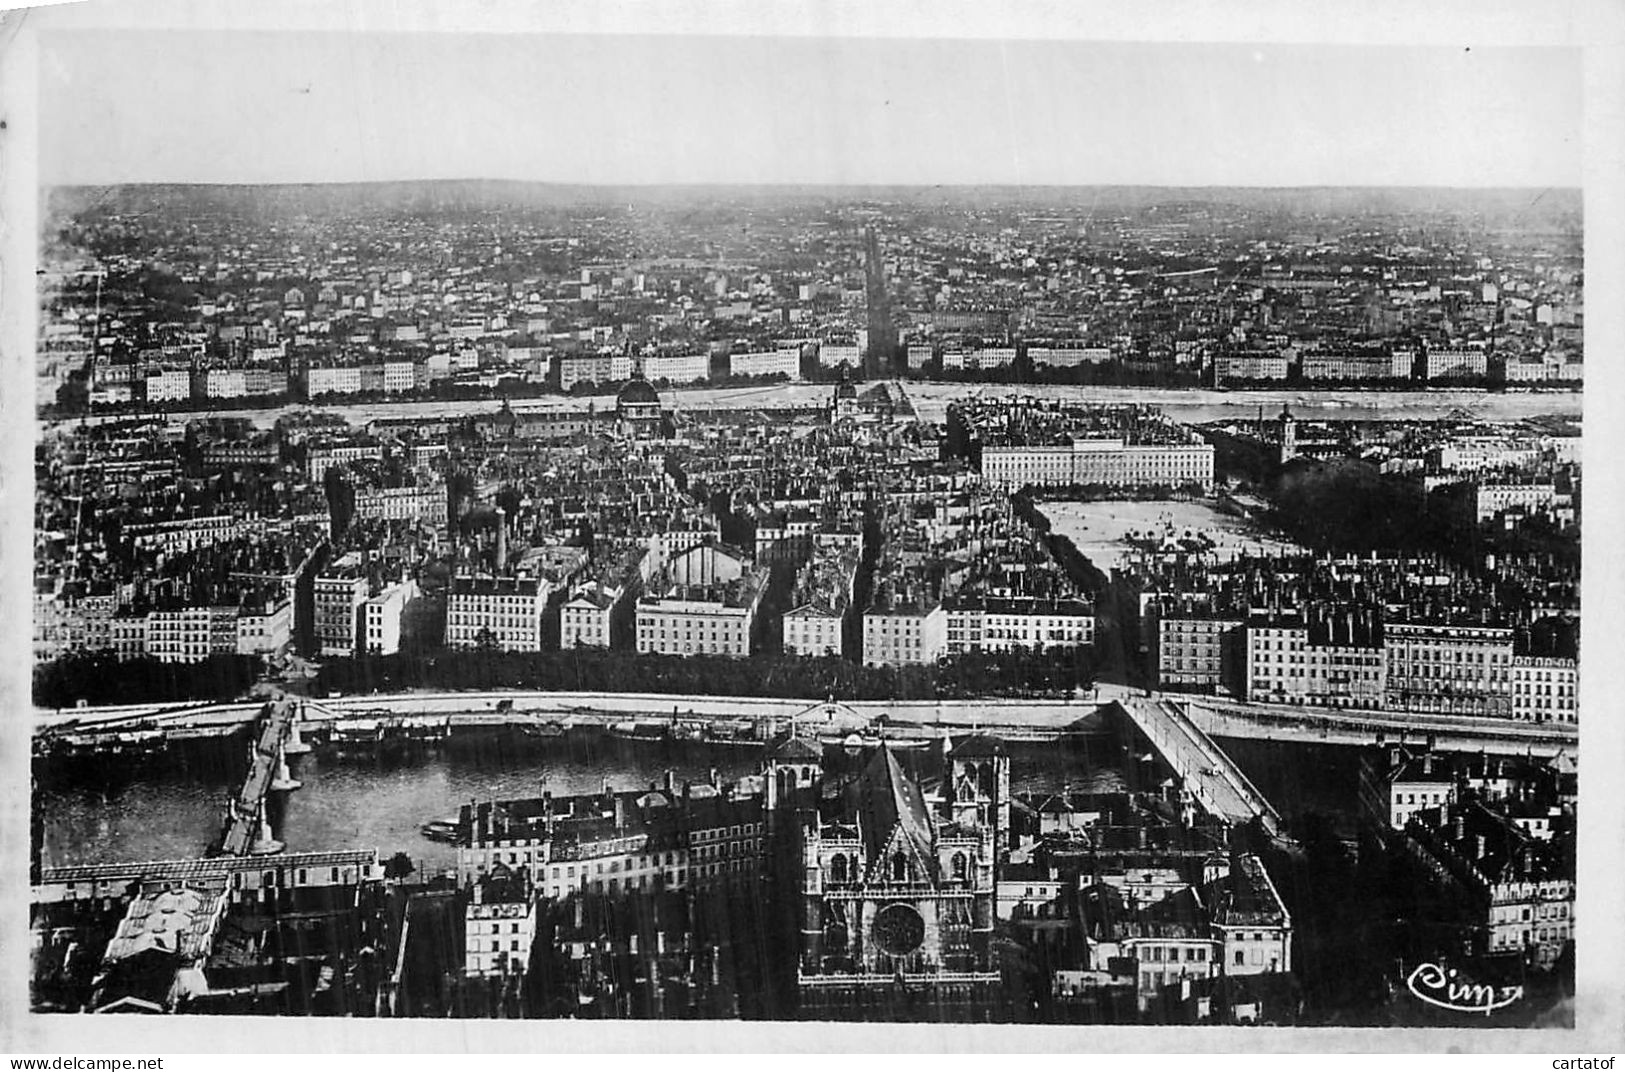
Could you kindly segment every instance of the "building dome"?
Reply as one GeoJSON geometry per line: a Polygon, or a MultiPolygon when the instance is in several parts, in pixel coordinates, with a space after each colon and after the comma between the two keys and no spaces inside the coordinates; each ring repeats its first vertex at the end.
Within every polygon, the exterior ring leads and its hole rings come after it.
{"type": "Polygon", "coordinates": [[[623,407],[629,405],[660,405],[660,399],[658,393],[640,373],[634,373],[633,377],[622,386],[617,396],[617,405],[623,407]]]}

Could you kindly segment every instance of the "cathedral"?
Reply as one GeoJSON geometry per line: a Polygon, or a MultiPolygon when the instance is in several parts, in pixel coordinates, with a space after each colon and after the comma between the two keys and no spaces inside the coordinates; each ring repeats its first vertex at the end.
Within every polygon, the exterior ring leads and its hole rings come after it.
{"type": "Polygon", "coordinates": [[[999,745],[974,737],[946,755],[942,800],[929,800],[906,759],[925,759],[930,750],[897,748],[885,742],[860,756],[861,766],[843,785],[815,787],[816,810],[802,812],[798,917],[802,930],[798,984],[800,1012],[807,1019],[987,1019],[998,998],[1000,977],[993,959],[994,873],[1002,822],[1008,830],[1008,761],[999,745]]]}

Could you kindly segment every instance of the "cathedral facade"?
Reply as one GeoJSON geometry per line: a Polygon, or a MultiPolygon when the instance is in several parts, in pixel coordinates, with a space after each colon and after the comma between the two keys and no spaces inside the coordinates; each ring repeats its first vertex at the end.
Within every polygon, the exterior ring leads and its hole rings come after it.
{"type": "MultiPolygon", "coordinates": [[[[997,803],[978,800],[982,785],[997,790],[995,774],[965,793],[965,803],[928,802],[916,775],[909,772],[891,747],[884,743],[865,757],[861,772],[837,793],[824,796],[816,816],[808,815],[803,828],[799,901],[802,935],[798,982],[801,1016],[816,1019],[987,1019],[996,1003],[1000,978],[992,953],[997,803]]],[[[956,776],[951,755],[948,778],[956,776]]]]}

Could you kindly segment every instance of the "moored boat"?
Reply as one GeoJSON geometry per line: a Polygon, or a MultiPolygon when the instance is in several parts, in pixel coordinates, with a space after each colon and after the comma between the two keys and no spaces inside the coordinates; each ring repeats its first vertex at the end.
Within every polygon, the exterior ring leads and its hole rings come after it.
{"type": "Polygon", "coordinates": [[[626,721],[613,724],[610,728],[611,736],[624,740],[647,741],[657,741],[664,740],[670,735],[671,727],[669,723],[658,721],[626,721]]]}
{"type": "Polygon", "coordinates": [[[713,721],[707,729],[706,740],[711,743],[724,744],[757,745],[762,743],[756,737],[756,727],[754,721],[747,719],[713,721]]]}

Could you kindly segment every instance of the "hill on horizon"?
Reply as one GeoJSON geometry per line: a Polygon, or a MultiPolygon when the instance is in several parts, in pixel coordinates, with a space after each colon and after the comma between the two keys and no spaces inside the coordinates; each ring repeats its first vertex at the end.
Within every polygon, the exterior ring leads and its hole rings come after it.
{"type": "Polygon", "coordinates": [[[1218,206],[1298,214],[1431,213],[1466,216],[1513,217],[1525,222],[1572,223],[1582,212],[1581,190],[1574,188],[1324,187],[1203,187],[1096,185],[1061,186],[833,185],[624,184],[598,185],[498,179],[431,180],[318,184],[131,184],[42,188],[43,205],[50,214],[74,215],[94,206],[120,212],[138,212],[174,206],[268,214],[370,211],[450,211],[640,206],[658,208],[680,205],[845,203],[898,204],[914,207],[954,207],[1087,209],[1090,213],[1218,206]]]}

